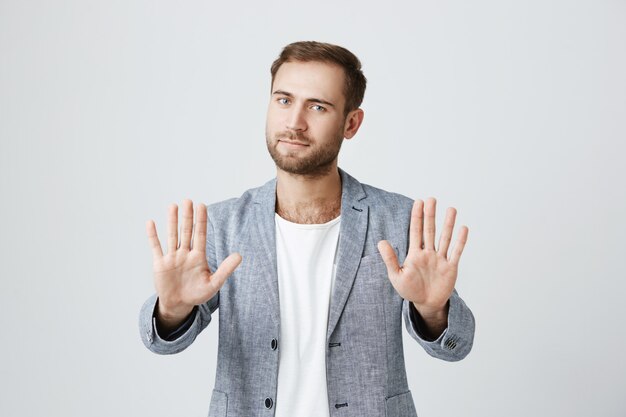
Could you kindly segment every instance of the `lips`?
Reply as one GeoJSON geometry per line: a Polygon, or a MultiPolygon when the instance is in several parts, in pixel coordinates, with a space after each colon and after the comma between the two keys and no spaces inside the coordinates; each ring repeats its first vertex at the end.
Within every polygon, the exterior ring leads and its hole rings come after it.
{"type": "Polygon", "coordinates": [[[290,132],[282,132],[284,133],[279,133],[276,137],[277,140],[286,144],[292,145],[309,146],[310,141],[303,135],[298,134],[294,134],[290,132]],[[306,141],[302,141],[303,138],[306,141]]]}
{"type": "Polygon", "coordinates": [[[279,141],[288,144],[293,145],[308,146],[308,144],[302,143],[301,142],[291,141],[279,139],[279,141]]]}

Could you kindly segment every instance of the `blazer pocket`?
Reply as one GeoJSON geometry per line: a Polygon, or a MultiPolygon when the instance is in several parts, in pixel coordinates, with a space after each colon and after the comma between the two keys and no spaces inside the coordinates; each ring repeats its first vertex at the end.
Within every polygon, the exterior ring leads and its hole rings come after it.
{"type": "MultiPolygon", "coordinates": [[[[359,268],[373,264],[377,263],[378,262],[384,263],[384,261],[378,249],[376,249],[375,252],[370,253],[365,255],[366,256],[361,257],[360,264],[359,268]]],[[[399,251],[397,247],[393,246],[397,256],[399,255],[399,251]]]]}
{"type": "Polygon", "coordinates": [[[378,253],[372,253],[361,258],[359,266],[359,270],[378,261],[383,262],[382,256],[378,253]]]}
{"type": "MultiPolygon", "coordinates": [[[[354,304],[357,309],[361,307],[371,310],[373,306],[379,306],[382,310],[383,296],[386,292],[386,286],[391,285],[388,278],[387,269],[382,256],[377,252],[368,254],[360,259],[360,263],[356,275],[350,295],[349,302],[354,304]]],[[[376,313],[373,310],[371,314],[376,313]]]]}
{"type": "Polygon", "coordinates": [[[386,398],[386,417],[417,417],[416,411],[412,397],[410,389],[409,391],[386,398]]]}
{"type": "Polygon", "coordinates": [[[226,393],[213,389],[210,404],[208,417],[227,417],[228,401],[228,397],[226,393]]]}

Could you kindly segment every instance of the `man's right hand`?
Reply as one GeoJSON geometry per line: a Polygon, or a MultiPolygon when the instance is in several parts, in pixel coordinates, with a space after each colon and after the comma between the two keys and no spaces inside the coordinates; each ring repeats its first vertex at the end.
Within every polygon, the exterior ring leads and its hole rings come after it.
{"type": "Polygon", "coordinates": [[[212,274],[209,268],[206,256],[207,213],[205,205],[199,204],[196,208],[196,222],[194,231],[193,212],[193,204],[191,200],[184,200],[181,208],[182,220],[180,231],[180,245],[178,233],[178,208],[176,204],[170,205],[168,215],[168,245],[167,254],[163,255],[155,224],[152,220],[147,221],[146,228],[148,238],[153,254],[153,268],[156,291],[158,296],[157,319],[167,332],[179,326],[192,310],[194,306],[204,303],[213,297],[220,289],[226,280],[241,262],[241,255],[234,253],[228,256],[212,274]]]}

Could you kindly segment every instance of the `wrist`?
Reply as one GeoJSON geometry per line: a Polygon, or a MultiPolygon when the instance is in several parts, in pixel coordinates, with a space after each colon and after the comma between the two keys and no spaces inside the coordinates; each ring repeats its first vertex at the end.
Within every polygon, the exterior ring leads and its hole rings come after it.
{"type": "Polygon", "coordinates": [[[433,341],[437,339],[447,327],[448,317],[448,303],[442,308],[425,307],[423,306],[419,307],[416,303],[411,302],[414,308],[417,312],[417,317],[415,318],[418,331],[422,337],[429,341],[433,341]]]}
{"type": "Polygon", "coordinates": [[[414,302],[412,302],[413,305],[420,315],[420,316],[426,320],[435,320],[445,318],[447,318],[449,302],[448,301],[442,306],[428,306],[420,305],[414,302]]]}
{"type": "Polygon", "coordinates": [[[157,299],[156,312],[157,319],[163,324],[168,327],[175,326],[183,321],[192,311],[194,306],[178,305],[173,307],[169,307],[159,299],[157,299]]]}

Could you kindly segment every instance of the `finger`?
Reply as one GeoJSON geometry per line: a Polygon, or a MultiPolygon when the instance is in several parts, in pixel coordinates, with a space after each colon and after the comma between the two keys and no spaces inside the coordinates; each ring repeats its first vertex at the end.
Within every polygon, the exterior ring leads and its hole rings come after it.
{"type": "Polygon", "coordinates": [[[447,255],[451,240],[457,212],[455,208],[449,207],[447,210],[445,221],[443,227],[438,246],[438,253],[442,255],[445,258],[449,257],[447,255]]]}
{"type": "Polygon", "coordinates": [[[174,203],[169,206],[168,213],[168,254],[176,251],[178,243],[178,206],[174,203]]]}
{"type": "Polygon", "coordinates": [[[424,205],[423,201],[418,199],[414,203],[412,208],[411,215],[409,237],[409,252],[419,250],[421,250],[423,245],[423,218],[424,214],[423,211],[424,205]]]}
{"type": "Polygon", "coordinates": [[[191,245],[191,240],[193,228],[193,204],[190,199],[185,199],[182,204],[181,214],[182,218],[181,225],[181,232],[180,247],[189,250],[191,245]]]}
{"type": "Polygon", "coordinates": [[[196,218],[194,235],[193,240],[193,249],[197,250],[203,253],[206,251],[207,220],[207,210],[205,204],[198,204],[196,210],[196,218]]]}
{"type": "Polygon", "coordinates": [[[211,276],[211,283],[213,287],[213,292],[216,294],[223,285],[226,280],[234,271],[238,267],[242,260],[242,256],[238,253],[234,253],[229,255],[226,259],[224,259],[215,272],[211,276]]]}
{"type": "Polygon", "coordinates": [[[467,241],[469,231],[467,226],[462,226],[459,231],[458,236],[451,254],[450,259],[450,263],[455,266],[458,266],[460,259],[460,257],[467,241]]]}
{"type": "Polygon", "coordinates": [[[152,250],[154,260],[163,256],[161,245],[158,237],[155,224],[151,219],[146,222],[146,231],[148,238],[149,244],[152,250]]]}
{"type": "Polygon", "coordinates": [[[400,267],[398,261],[395,251],[388,241],[384,240],[380,240],[377,245],[379,251],[385,263],[389,277],[395,276],[400,271],[400,267]]]}
{"type": "Polygon", "coordinates": [[[435,250],[434,244],[435,240],[435,223],[436,201],[433,197],[427,199],[425,203],[424,216],[424,249],[428,249],[435,250]]]}

